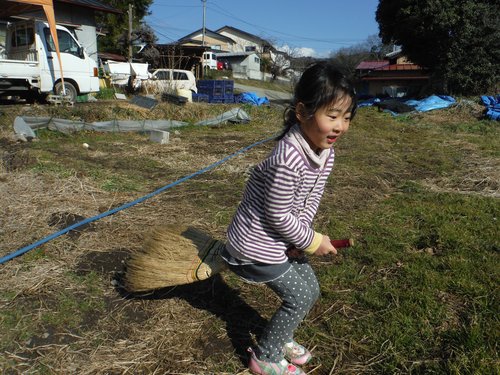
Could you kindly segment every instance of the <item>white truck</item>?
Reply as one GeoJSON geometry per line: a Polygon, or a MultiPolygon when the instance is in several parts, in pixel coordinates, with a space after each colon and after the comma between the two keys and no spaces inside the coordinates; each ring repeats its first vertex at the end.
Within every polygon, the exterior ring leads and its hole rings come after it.
{"type": "MultiPolygon", "coordinates": [[[[15,96],[32,100],[45,97],[49,92],[60,96],[63,92],[59,63],[53,39],[51,35],[48,23],[38,20],[23,20],[8,23],[6,32],[5,45],[0,45],[0,96],[15,96]]],[[[57,33],[61,55],[65,91],[67,100],[73,103],[78,95],[99,91],[99,83],[97,62],[89,57],[83,48],[67,28],[57,25],[57,33]]]]}
{"type": "Polygon", "coordinates": [[[203,53],[202,58],[202,65],[204,68],[207,67],[210,69],[218,70],[218,63],[217,56],[214,52],[210,52],[208,51],[203,53]]]}

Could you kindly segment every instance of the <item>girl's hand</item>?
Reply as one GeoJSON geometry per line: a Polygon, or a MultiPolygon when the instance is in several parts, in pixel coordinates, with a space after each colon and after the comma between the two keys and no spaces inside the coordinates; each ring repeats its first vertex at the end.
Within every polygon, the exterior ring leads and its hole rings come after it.
{"type": "Polygon", "coordinates": [[[331,240],[330,239],[327,235],[323,235],[322,237],[322,241],[319,247],[314,254],[315,255],[321,256],[326,255],[332,252],[335,256],[337,253],[337,251],[335,247],[331,244],[331,240]]]}

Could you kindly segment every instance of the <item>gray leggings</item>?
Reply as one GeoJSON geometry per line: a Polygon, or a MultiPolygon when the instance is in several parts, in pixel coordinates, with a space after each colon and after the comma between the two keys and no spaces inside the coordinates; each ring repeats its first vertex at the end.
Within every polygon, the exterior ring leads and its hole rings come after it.
{"type": "Polygon", "coordinates": [[[261,360],[272,362],[280,362],[283,358],[283,350],[285,343],[292,342],[294,331],[303,320],[318,298],[320,293],[318,281],[314,272],[310,265],[306,262],[298,262],[294,260],[289,271],[277,279],[266,283],[282,300],[282,304],[273,316],[266,327],[259,341],[256,356],[261,360]]]}

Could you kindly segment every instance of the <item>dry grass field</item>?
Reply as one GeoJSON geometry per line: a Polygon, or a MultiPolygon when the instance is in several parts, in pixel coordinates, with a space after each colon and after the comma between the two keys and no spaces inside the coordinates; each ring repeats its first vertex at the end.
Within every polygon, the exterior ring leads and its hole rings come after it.
{"type": "MultiPolygon", "coordinates": [[[[498,374],[498,277],[500,170],[498,123],[481,119],[482,106],[466,101],[449,109],[397,117],[369,108],[361,108],[349,133],[338,143],[335,167],[314,226],[334,237],[354,237],[357,245],[335,257],[311,258],[322,286],[322,297],[297,333],[298,339],[314,349],[315,359],[305,370],[311,374],[498,374]]],[[[133,296],[121,290],[117,281],[129,254],[138,249],[151,227],[166,224],[191,224],[221,239],[240,198],[248,173],[270,150],[274,142],[267,142],[145,201],[70,231],[0,265],[0,371],[4,374],[245,374],[246,348],[252,344],[279,301],[266,287],[246,284],[226,272],[207,281],[133,296]]],[[[191,174],[251,144],[276,134],[281,128],[283,107],[243,107],[251,117],[250,123],[199,127],[192,125],[172,131],[168,145],[150,142],[147,133],[103,133],[84,131],[68,135],[45,129],[37,130],[37,140],[24,143],[12,140],[14,116],[44,116],[93,122],[115,119],[172,119],[194,123],[220,114],[235,106],[192,103],[181,106],[162,102],[151,111],[125,102],[104,101],[71,107],[0,105],[0,258],[76,223],[124,205],[191,174]]]]}

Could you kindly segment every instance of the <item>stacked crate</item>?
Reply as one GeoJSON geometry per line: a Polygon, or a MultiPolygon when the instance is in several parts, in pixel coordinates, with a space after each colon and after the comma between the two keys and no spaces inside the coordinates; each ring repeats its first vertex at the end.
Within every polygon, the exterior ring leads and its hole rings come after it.
{"type": "Polygon", "coordinates": [[[198,94],[208,95],[208,103],[234,103],[234,80],[198,80],[197,84],[198,90],[198,94]]]}
{"type": "Polygon", "coordinates": [[[192,97],[193,102],[209,102],[209,96],[206,94],[198,93],[194,93],[193,92],[192,97]]]}

